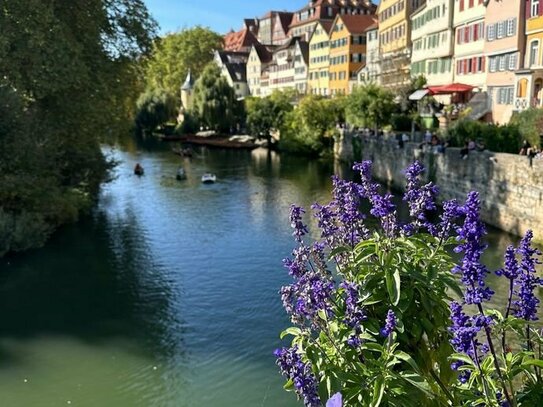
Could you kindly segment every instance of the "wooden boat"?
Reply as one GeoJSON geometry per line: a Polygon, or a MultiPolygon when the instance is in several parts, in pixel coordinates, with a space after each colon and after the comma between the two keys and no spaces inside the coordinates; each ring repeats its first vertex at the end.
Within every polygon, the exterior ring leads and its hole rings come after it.
{"type": "Polygon", "coordinates": [[[202,183],[207,184],[211,184],[216,182],[216,178],[217,179],[215,174],[208,173],[204,173],[201,179],[202,183]]]}
{"type": "Polygon", "coordinates": [[[183,167],[179,167],[176,174],[176,179],[180,181],[181,180],[185,180],[187,177],[186,173],[183,167]]]}

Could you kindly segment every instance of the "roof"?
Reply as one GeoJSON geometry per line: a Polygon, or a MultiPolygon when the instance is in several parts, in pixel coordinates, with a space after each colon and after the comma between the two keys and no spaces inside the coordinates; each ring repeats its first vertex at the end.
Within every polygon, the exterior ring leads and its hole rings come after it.
{"type": "Polygon", "coordinates": [[[270,62],[273,58],[273,51],[278,47],[274,46],[265,46],[259,43],[252,45],[255,50],[261,62],[262,63],[266,63],[270,62]]]}
{"type": "Polygon", "coordinates": [[[225,65],[231,78],[234,82],[245,82],[247,81],[246,72],[246,64],[242,63],[227,63],[225,65]]]}
{"type": "Polygon", "coordinates": [[[375,14],[377,7],[371,0],[352,0],[347,3],[349,4],[340,4],[340,2],[336,0],[310,0],[306,6],[296,11],[295,15],[314,8],[318,11],[310,17],[302,21],[298,21],[295,16],[289,28],[291,29],[298,26],[320,20],[325,20],[333,21],[336,15],[339,15],[340,8],[348,7],[368,9],[375,14]],[[333,15],[329,16],[323,6],[329,6],[333,8],[333,15]]]}
{"type": "Polygon", "coordinates": [[[184,83],[181,87],[181,90],[192,90],[194,85],[194,79],[192,75],[191,71],[189,68],[188,73],[186,79],[184,83]]]}
{"type": "Polygon", "coordinates": [[[379,28],[379,24],[377,20],[376,22],[375,22],[368,27],[367,27],[365,31],[368,32],[368,31],[377,30],[379,28]]]}
{"type": "Polygon", "coordinates": [[[310,64],[309,63],[309,43],[305,41],[298,41],[298,46],[299,44],[301,54],[306,65],[310,64]]]}
{"type": "Polygon", "coordinates": [[[338,15],[338,19],[341,19],[345,25],[350,34],[361,34],[365,32],[369,26],[373,25],[377,21],[377,17],[374,15],[338,15]]]}
{"type": "Polygon", "coordinates": [[[253,44],[258,42],[257,38],[254,35],[249,29],[245,28],[237,32],[233,32],[227,33],[224,37],[224,45],[223,49],[226,51],[239,51],[244,48],[250,48],[253,44]]]}

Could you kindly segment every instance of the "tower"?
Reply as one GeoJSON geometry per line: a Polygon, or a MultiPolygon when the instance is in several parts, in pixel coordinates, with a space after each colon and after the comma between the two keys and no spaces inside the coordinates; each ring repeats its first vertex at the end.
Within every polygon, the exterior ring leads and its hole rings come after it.
{"type": "Polygon", "coordinates": [[[181,96],[182,108],[184,112],[190,110],[193,100],[193,96],[194,80],[190,68],[189,70],[186,79],[184,83],[181,87],[181,96]]]}

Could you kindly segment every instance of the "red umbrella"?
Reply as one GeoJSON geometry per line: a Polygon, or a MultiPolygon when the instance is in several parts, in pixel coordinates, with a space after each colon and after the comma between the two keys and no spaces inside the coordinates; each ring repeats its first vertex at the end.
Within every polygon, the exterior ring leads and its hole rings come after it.
{"type": "Polygon", "coordinates": [[[431,94],[445,94],[460,93],[464,93],[472,91],[474,87],[469,85],[458,83],[448,84],[450,85],[438,86],[433,86],[427,87],[431,94]]]}

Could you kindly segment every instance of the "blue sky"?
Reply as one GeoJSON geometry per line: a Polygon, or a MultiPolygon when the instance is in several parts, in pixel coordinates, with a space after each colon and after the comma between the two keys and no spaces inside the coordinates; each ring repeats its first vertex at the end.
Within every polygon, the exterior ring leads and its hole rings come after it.
{"type": "Polygon", "coordinates": [[[163,34],[167,32],[176,31],[184,27],[199,25],[207,26],[220,33],[225,33],[232,28],[236,30],[241,28],[243,18],[259,17],[271,10],[284,10],[293,11],[302,7],[307,4],[307,0],[268,0],[264,1],[254,0],[144,0],[151,13],[160,25],[160,32],[163,34]]]}

